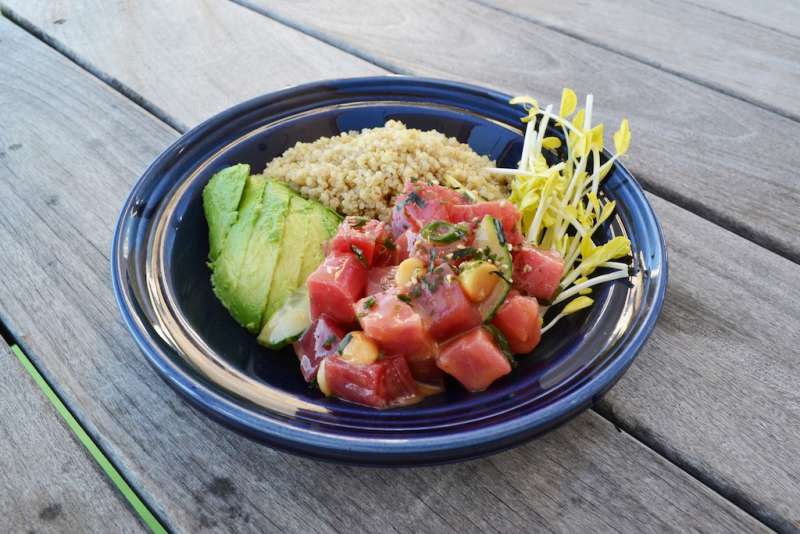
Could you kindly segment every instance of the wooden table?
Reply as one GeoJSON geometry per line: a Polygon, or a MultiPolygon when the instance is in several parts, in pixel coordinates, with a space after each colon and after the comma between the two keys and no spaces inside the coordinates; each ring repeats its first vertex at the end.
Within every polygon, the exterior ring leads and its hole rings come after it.
{"type": "Polygon", "coordinates": [[[396,532],[800,531],[800,147],[800,3],[776,0],[727,0],[559,2],[505,0],[384,2],[238,0],[106,1],[0,0],[0,257],[0,332],[5,340],[0,355],[0,532],[256,531],[265,532],[396,532]],[[125,195],[150,161],[189,127],[242,99],[306,81],[391,72],[466,80],[557,103],[563,85],[596,95],[598,114],[610,124],[628,115],[635,135],[627,163],[646,188],[669,241],[670,285],[663,315],[648,345],[619,384],[595,408],[541,439],[487,458],[450,466],[387,470],[329,465],[281,453],[243,439],[189,408],[146,364],[120,320],[110,289],[109,251],[113,225],[125,195]]]}

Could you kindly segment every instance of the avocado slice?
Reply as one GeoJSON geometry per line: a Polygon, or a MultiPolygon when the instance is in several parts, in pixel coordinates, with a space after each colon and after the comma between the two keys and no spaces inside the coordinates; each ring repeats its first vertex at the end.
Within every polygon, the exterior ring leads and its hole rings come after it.
{"type": "Polygon", "coordinates": [[[322,262],[325,256],[325,243],[336,233],[341,219],[336,213],[320,204],[313,202],[308,212],[308,233],[300,271],[299,284],[302,285],[308,277],[322,262]]]}
{"type": "Polygon", "coordinates": [[[262,318],[262,322],[267,322],[274,312],[282,306],[288,295],[302,283],[300,276],[304,253],[307,243],[308,232],[310,224],[309,214],[314,204],[297,195],[292,195],[290,203],[289,212],[285,222],[278,260],[272,279],[269,292],[269,297],[262,318]]]}
{"type": "Polygon", "coordinates": [[[255,223],[252,235],[249,241],[238,280],[236,292],[237,307],[240,311],[240,320],[244,327],[252,333],[258,333],[262,324],[262,316],[268,300],[270,288],[279,257],[287,217],[289,212],[290,202],[294,194],[289,187],[280,182],[268,180],[264,190],[260,214],[255,223]]]}
{"type": "Polygon", "coordinates": [[[240,202],[247,179],[250,173],[250,166],[246,164],[238,164],[219,171],[210,180],[202,192],[204,210],[209,229],[209,260],[213,262],[218,257],[228,233],[238,218],[238,211],[240,202]]]}
{"type": "Polygon", "coordinates": [[[240,305],[240,300],[238,296],[238,283],[250,240],[261,211],[263,196],[267,180],[261,175],[248,176],[239,207],[239,213],[236,221],[231,227],[218,256],[212,263],[212,286],[216,295],[240,324],[244,325],[248,316],[246,308],[240,305]]]}

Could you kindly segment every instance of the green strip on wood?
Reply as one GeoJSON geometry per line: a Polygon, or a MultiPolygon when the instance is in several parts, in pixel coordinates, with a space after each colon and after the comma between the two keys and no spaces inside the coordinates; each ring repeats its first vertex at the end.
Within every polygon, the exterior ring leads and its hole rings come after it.
{"type": "Polygon", "coordinates": [[[41,375],[33,364],[18,346],[10,347],[22,365],[31,376],[57,411],[66,422],[75,435],[137,513],[148,528],[154,533],[167,534],[166,530],[152,513],[131,488],[118,471],[94,442],[41,375]]]}

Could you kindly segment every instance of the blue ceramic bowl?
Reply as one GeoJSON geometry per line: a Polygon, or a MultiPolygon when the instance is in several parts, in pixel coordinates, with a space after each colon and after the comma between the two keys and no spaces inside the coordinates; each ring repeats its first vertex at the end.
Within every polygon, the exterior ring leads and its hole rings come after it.
{"type": "Polygon", "coordinates": [[[443,462],[473,457],[504,449],[546,431],[592,405],[627,369],[651,332],[662,307],[667,281],[667,255],[659,225],[639,185],[623,166],[616,164],[604,183],[603,194],[617,202],[616,217],[602,230],[607,236],[625,234],[631,239],[635,269],[629,280],[603,285],[595,294],[596,303],[586,313],[570,317],[548,333],[532,355],[521,358],[518,368],[482,393],[470,394],[456,386],[415,406],[379,411],[326,398],[303,382],[291,350],[275,354],[257,345],[254,337],[238,326],[212,294],[206,260],[209,249],[200,193],[211,176],[225,166],[245,161],[258,173],[266,163],[296,143],[383,124],[389,119],[398,119],[415,128],[436,130],[457,138],[504,166],[515,165],[521,154],[520,108],[508,105],[509,96],[488,89],[447,81],[392,76],[318,82],[266,95],[228,109],[182,136],[149,167],[126,200],[117,225],[112,252],[114,290],[122,315],[140,348],[161,376],[196,407],[237,431],[281,449],[325,459],[363,464],[400,465],[443,462]]]}

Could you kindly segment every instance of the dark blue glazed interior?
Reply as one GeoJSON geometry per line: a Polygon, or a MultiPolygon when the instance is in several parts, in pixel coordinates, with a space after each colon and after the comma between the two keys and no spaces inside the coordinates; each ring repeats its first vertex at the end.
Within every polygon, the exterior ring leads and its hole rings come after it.
{"type": "Polygon", "coordinates": [[[617,203],[617,218],[603,230],[608,235],[626,233],[632,242],[637,273],[630,281],[603,285],[593,296],[597,302],[588,312],[564,320],[547,334],[532,355],[520,358],[518,367],[483,393],[470,395],[453,382],[446,392],[409,407],[382,412],[325,398],[304,384],[291,351],[275,354],[263,348],[232,320],[212,293],[205,261],[209,250],[200,194],[210,176],[225,166],[244,161],[259,173],[268,161],[296,143],[346,131],[383,125],[386,120],[399,119],[410,127],[438,130],[469,144],[477,152],[496,160],[500,166],[514,166],[521,153],[520,109],[507,104],[508,97],[485,89],[450,82],[400,77],[380,77],[316,83],[261,97],[224,112],[184,135],[154,163],[136,185],[119,219],[113,254],[115,291],[123,314],[141,348],[168,383],[213,417],[255,438],[286,449],[328,459],[380,464],[428,463],[469,457],[501,449],[544,431],[590,405],[621,376],[647,337],[661,308],[666,284],[666,255],[659,226],[638,184],[623,167],[617,164],[604,183],[603,192],[617,203]],[[167,339],[151,294],[152,280],[157,280],[172,308],[209,349],[254,381],[274,390],[280,399],[309,402],[321,410],[275,410],[258,406],[217,385],[192,367],[167,339]],[[148,272],[148,261],[159,252],[163,258],[157,273],[148,272]],[[164,223],[163,241],[153,241],[156,220],[164,223]]]}

